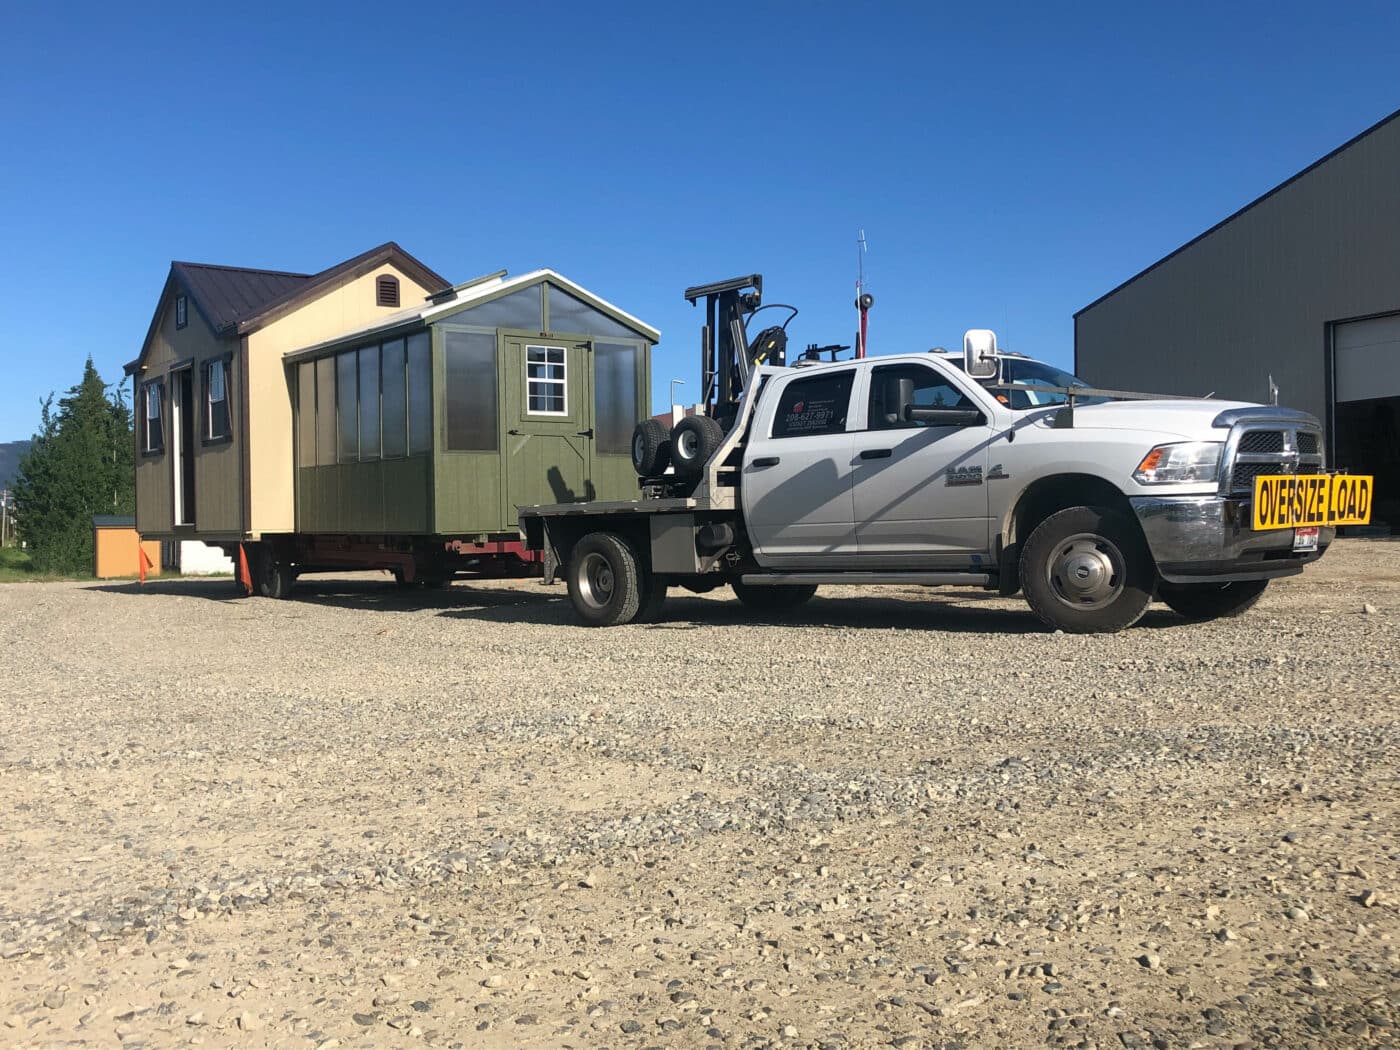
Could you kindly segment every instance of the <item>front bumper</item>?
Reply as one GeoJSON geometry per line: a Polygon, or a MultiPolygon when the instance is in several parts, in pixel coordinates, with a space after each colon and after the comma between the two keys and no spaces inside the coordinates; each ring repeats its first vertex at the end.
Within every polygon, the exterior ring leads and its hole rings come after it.
{"type": "Polygon", "coordinates": [[[1256,532],[1250,527],[1249,500],[1216,496],[1143,496],[1129,498],[1161,576],[1172,583],[1221,582],[1267,579],[1300,573],[1304,566],[1320,558],[1335,537],[1335,527],[1320,527],[1318,550],[1305,553],[1293,552],[1294,529],[1285,529],[1256,532]]]}

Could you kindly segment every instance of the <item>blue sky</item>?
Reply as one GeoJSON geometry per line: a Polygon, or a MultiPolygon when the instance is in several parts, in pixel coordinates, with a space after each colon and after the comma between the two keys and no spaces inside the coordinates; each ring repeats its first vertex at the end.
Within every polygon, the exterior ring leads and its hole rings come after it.
{"type": "Polygon", "coordinates": [[[695,396],[699,315],[680,299],[685,285],[762,271],[769,301],[795,302],[794,343],[851,341],[857,229],[867,231],[872,352],[958,345],[965,327],[994,327],[1007,347],[1069,364],[1075,310],[1400,106],[1400,5],[1389,3],[1034,4],[822,3],[719,5],[576,3],[417,5],[193,5],[10,5],[0,46],[0,212],[6,379],[0,386],[0,441],[27,437],[37,425],[39,397],[74,384],[89,353],[109,380],[137,353],[171,259],[315,271],[391,238],[454,281],[497,269],[555,268],[662,329],[653,396],[659,409],[673,375],[695,396]]]}

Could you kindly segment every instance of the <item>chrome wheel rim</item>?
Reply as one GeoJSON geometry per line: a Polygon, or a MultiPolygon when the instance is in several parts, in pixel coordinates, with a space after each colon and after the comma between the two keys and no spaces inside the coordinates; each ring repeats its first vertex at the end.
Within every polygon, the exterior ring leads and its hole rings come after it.
{"type": "Polygon", "coordinates": [[[640,434],[634,437],[632,456],[635,465],[640,465],[643,461],[645,449],[643,438],[640,434]]]}
{"type": "Polygon", "coordinates": [[[615,586],[613,567],[603,555],[596,553],[589,553],[580,564],[578,580],[580,598],[590,607],[600,609],[606,607],[612,599],[615,586]]]}
{"type": "Polygon", "coordinates": [[[1059,600],[1076,609],[1095,610],[1109,605],[1124,591],[1125,561],[1117,546],[1102,536],[1091,534],[1078,534],[1060,542],[1046,566],[1047,581],[1059,600]]]}
{"type": "Polygon", "coordinates": [[[683,460],[693,460],[698,454],[698,436],[693,432],[688,430],[683,432],[678,436],[676,447],[678,456],[683,460]]]}

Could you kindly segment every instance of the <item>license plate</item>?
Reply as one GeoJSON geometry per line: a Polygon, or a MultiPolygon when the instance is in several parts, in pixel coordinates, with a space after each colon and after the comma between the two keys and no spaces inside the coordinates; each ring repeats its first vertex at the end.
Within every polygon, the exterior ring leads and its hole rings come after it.
{"type": "Polygon", "coordinates": [[[1314,551],[1318,549],[1319,539],[1319,528],[1314,526],[1296,528],[1294,532],[1293,551],[1298,552],[1314,551]]]}
{"type": "Polygon", "coordinates": [[[1373,488],[1373,476],[1335,474],[1331,475],[1264,475],[1256,478],[1252,511],[1252,527],[1257,531],[1291,528],[1344,525],[1364,525],[1370,522],[1373,488]]]}

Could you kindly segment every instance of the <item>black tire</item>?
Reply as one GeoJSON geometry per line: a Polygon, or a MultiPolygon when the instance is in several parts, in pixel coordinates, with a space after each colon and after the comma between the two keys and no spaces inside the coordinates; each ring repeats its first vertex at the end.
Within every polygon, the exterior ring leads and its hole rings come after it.
{"type": "Polygon", "coordinates": [[[253,580],[255,593],[260,596],[281,599],[286,598],[290,595],[296,580],[296,574],[289,560],[272,544],[262,543],[257,546],[256,566],[253,580]]]}
{"type": "Polygon", "coordinates": [[[1052,514],[1033,530],[1023,546],[1020,563],[1021,588],[1032,610],[1048,625],[1070,633],[1113,633],[1124,629],[1138,621],[1150,603],[1155,568],[1137,526],[1110,509],[1099,507],[1074,507],[1052,514]]]}
{"type": "Polygon", "coordinates": [[[1253,607],[1263,595],[1269,580],[1219,583],[1174,584],[1163,582],[1158,589],[1158,597],[1174,611],[1187,619],[1201,621],[1239,616],[1253,607]]]}
{"type": "Polygon", "coordinates": [[[642,606],[644,574],[636,553],[626,541],[613,533],[595,532],[585,536],[576,543],[570,555],[567,573],[567,589],[574,610],[585,625],[604,627],[625,624],[635,620],[642,606]]]}
{"type": "Polygon", "coordinates": [[[652,575],[646,584],[634,622],[639,623],[657,623],[663,618],[664,606],[667,595],[667,586],[665,582],[652,575]]]}
{"type": "Polygon", "coordinates": [[[804,604],[813,598],[817,591],[817,585],[750,585],[734,579],[731,584],[737,598],[745,605],[756,610],[771,612],[789,610],[804,604]]]}
{"type": "Polygon", "coordinates": [[[718,448],[724,438],[724,431],[718,422],[706,416],[690,416],[680,421],[672,431],[670,441],[670,457],[677,474],[686,480],[693,481],[699,480],[706,464],[718,448]]]}
{"type": "Polygon", "coordinates": [[[639,477],[654,477],[664,473],[670,463],[670,435],[668,429],[659,420],[647,419],[638,423],[633,432],[631,450],[634,467],[639,477]]]}

